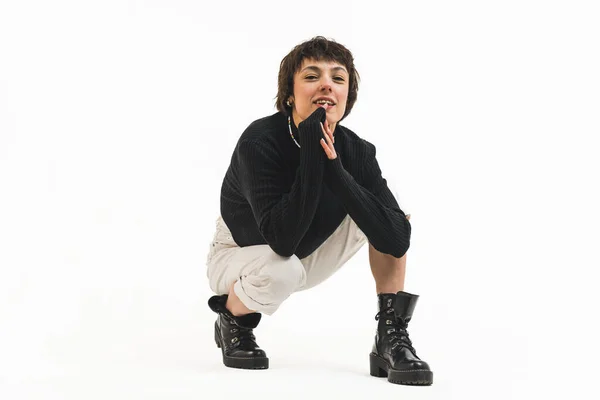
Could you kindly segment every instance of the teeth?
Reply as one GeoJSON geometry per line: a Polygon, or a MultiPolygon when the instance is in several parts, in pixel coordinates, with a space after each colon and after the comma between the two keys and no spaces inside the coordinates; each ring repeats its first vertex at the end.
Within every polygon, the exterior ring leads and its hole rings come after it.
{"type": "Polygon", "coordinates": [[[332,105],[334,104],[330,101],[326,100],[319,100],[315,102],[318,104],[327,104],[332,105]]]}

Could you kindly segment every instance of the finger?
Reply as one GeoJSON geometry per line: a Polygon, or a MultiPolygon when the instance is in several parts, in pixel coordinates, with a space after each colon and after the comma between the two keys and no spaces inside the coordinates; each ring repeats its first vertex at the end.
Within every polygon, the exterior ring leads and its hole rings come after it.
{"type": "Polygon", "coordinates": [[[332,149],[333,147],[331,140],[331,137],[325,126],[322,124],[321,124],[323,131],[324,135],[323,135],[326,139],[327,140],[326,143],[331,146],[332,149]]]}
{"type": "Polygon", "coordinates": [[[406,214],[406,219],[409,220],[410,220],[411,216],[411,214],[406,214]]]}
{"type": "Polygon", "coordinates": [[[328,159],[333,160],[337,158],[337,155],[334,148],[330,147],[325,143],[325,139],[321,139],[320,142],[328,158],[328,159]]]}
{"type": "Polygon", "coordinates": [[[334,138],[333,133],[331,130],[331,128],[330,124],[326,124],[326,131],[328,136],[331,137],[332,141],[333,142],[334,142],[334,138]]]}
{"type": "Polygon", "coordinates": [[[321,125],[323,129],[324,134],[325,132],[325,136],[331,137],[333,143],[334,141],[335,143],[334,135],[333,137],[333,132],[331,131],[330,126],[329,124],[324,124],[326,125],[321,124],[321,125]]]}
{"type": "Polygon", "coordinates": [[[338,157],[335,151],[335,147],[333,145],[332,138],[331,136],[322,122],[320,122],[322,130],[324,134],[324,138],[321,138],[320,142],[324,149],[328,158],[332,160],[338,157]]]}
{"type": "Polygon", "coordinates": [[[333,147],[332,140],[332,139],[329,133],[327,131],[327,134],[325,136],[327,143],[330,147],[333,147]]]}
{"type": "Polygon", "coordinates": [[[331,155],[331,151],[325,142],[325,140],[323,139],[320,140],[321,145],[323,148],[328,158],[331,159],[332,157],[331,155]]]}
{"type": "Polygon", "coordinates": [[[332,132],[331,127],[332,126],[328,125],[328,130],[332,139],[332,142],[335,143],[335,139],[333,131],[332,132]]]}
{"type": "Polygon", "coordinates": [[[327,136],[327,132],[325,127],[323,123],[321,121],[320,123],[322,130],[324,138],[325,137],[327,136]]]}
{"type": "Polygon", "coordinates": [[[336,158],[336,153],[335,148],[333,144],[332,138],[328,136],[327,139],[330,150],[331,150],[332,158],[336,158]]]}

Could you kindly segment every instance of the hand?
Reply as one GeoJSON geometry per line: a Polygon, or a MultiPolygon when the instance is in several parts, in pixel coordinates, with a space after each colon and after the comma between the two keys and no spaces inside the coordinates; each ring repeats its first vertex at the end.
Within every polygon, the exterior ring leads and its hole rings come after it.
{"type": "Polygon", "coordinates": [[[411,214],[406,214],[406,219],[409,220],[410,220],[411,214]]]}
{"type": "Polygon", "coordinates": [[[321,138],[320,142],[328,158],[328,159],[332,160],[337,158],[337,154],[335,150],[334,145],[335,139],[330,127],[328,123],[324,125],[320,121],[321,128],[323,131],[325,139],[321,138]]]}
{"type": "Polygon", "coordinates": [[[322,107],[318,107],[310,116],[298,124],[298,128],[301,132],[305,130],[314,130],[315,132],[319,129],[318,124],[322,122],[326,121],[326,110],[322,107]]]}

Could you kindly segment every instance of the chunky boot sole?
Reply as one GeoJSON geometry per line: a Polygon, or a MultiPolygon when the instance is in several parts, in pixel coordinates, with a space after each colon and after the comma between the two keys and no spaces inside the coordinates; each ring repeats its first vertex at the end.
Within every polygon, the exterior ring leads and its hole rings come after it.
{"type": "Polygon", "coordinates": [[[421,386],[427,386],[433,384],[433,372],[429,370],[404,370],[406,371],[392,369],[387,361],[380,357],[374,353],[370,353],[370,375],[377,377],[387,377],[389,382],[397,384],[421,386]]]}
{"type": "Polygon", "coordinates": [[[268,369],[269,365],[269,359],[265,357],[254,357],[248,358],[225,356],[224,349],[221,345],[221,339],[217,331],[215,331],[215,341],[218,348],[221,348],[223,358],[223,362],[225,366],[232,368],[245,369],[268,369]]]}

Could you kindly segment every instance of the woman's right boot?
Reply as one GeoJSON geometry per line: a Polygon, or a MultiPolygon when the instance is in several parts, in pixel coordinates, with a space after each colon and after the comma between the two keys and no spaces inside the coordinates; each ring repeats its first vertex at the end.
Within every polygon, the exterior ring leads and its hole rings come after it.
{"type": "Polygon", "coordinates": [[[224,365],[228,367],[246,369],[268,369],[269,361],[264,351],[258,347],[253,330],[258,324],[261,318],[261,313],[253,313],[242,316],[236,317],[225,307],[227,301],[228,295],[212,296],[208,302],[210,308],[219,315],[215,323],[215,341],[217,345],[222,351],[224,365]]]}

